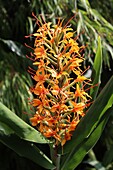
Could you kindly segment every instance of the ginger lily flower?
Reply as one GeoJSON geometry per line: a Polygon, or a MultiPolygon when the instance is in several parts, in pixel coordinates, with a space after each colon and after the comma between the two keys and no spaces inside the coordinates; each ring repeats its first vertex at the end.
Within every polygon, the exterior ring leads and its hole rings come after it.
{"type": "Polygon", "coordinates": [[[58,24],[52,26],[52,23],[48,23],[40,24],[40,26],[36,33],[33,34],[35,38],[34,49],[34,63],[36,70],[32,77],[35,81],[35,85],[31,88],[31,92],[35,93],[35,97],[31,103],[36,108],[36,112],[33,117],[30,118],[32,125],[37,127],[38,131],[39,131],[47,138],[53,139],[55,146],[60,144],[63,146],[67,141],[71,139],[73,132],[76,128],[81,119],[85,114],[85,110],[88,105],[90,97],[91,98],[85,90],[85,85],[90,80],[83,76],[83,72],[80,67],[84,59],[80,53],[81,49],[75,39],[75,33],[72,28],[66,27],[66,25],[62,27],[62,22],[58,22],[58,24]]]}

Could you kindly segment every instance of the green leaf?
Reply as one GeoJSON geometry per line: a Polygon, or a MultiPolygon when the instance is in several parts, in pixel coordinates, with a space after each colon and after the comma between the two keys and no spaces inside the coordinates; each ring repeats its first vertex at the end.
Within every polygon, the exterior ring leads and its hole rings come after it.
{"type": "Polygon", "coordinates": [[[113,159],[113,146],[112,144],[108,151],[107,150],[103,158],[103,165],[106,166],[107,166],[112,163],[113,159]]]}
{"type": "MultiPolygon", "coordinates": [[[[43,167],[47,169],[51,169],[55,167],[52,163],[52,162],[38,147],[34,144],[30,142],[24,140],[19,137],[13,133],[13,134],[10,134],[12,132],[12,131],[7,125],[2,123],[2,127],[5,127],[3,130],[0,125],[0,142],[1,142],[5,145],[7,146],[21,156],[29,159],[43,167]],[[5,135],[8,134],[9,134],[11,135],[5,135]]],[[[0,124],[1,126],[1,122],[0,124]]]]}
{"type": "Polygon", "coordinates": [[[108,50],[111,55],[112,59],[113,59],[113,48],[108,44],[104,41],[103,44],[106,48],[107,50],[107,52],[108,50]]]}
{"type": "MultiPolygon", "coordinates": [[[[21,138],[25,140],[34,142],[39,143],[49,143],[49,141],[44,138],[41,133],[40,133],[32,127],[26,123],[10,110],[4,105],[0,102],[0,123],[3,123],[9,127],[13,131],[21,138]]],[[[5,128],[4,126],[4,130],[5,132],[5,128]]]]}
{"type": "Polygon", "coordinates": [[[92,74],[91,78],[92,76],[93,85],[99,84],[98,85],[98,86],[93,87],[95,88],[91,88],[90,92],[90,96],[91,95],[93,99],[95,99],[98,92],[100,81],[101,77],[102,63],[102,52],[101,39],[102,38],[98,37],[98,46],[94,62],[93,67],[92,74]]]}
{"type": "MultiPolygon", "coordinates": [[[[83,158],[88,151],[88,149],[91,149],[101,135],[102,129],[106,123],[107,117],[106,118],[106,114],[109,118],[110,112],[107,113],[106,111],[110,108],[112,107],[113,103],[113,76],[101,92],[98,97],[92,105],[85,116],[81,120],[74,133],[72,139],[65,144],[63,149],[64,153],[69,153],[65,158],[65,168],[67,165],[67,163],[73,159],[73,154],[77,152],[78,154],[80,148],[82,149],[83,147],[88,147],[86,152],[83,152],[83,154],[80,150],[81,159],[79,156],[79,160],[80,159],[78,163],[76,162],[75,161],[76,166],[83,158]],[[94,140],[94,144],[93,141],[90,145],[90,136],[92,141],[93,140],[94,140]],[[105,116],[104,120],[101,119],[105,116]],[[95,135],[93,136],[94,131],[96,135],[95,135]],[[100,122],[100,127],[99,125],[100,122]],[[101,133],[100,131],[101,128],[101,133]],[[97,128],[97,132],[96,130],[97,128]],[[88,146],[90,146],[89,148],[88,146]],[[96,139],[95,137],[96,136],[96,139]]],[[[59,148],[59,152],[61,155],[61,152],[59,148]]],[[[76,157],[78,157],[78,155],[77,153],[76,157]]]]}
{"type": "Polygon", "coordinates": [[[87,11],[89,11],[90,5],[88,1],[89,0],[80,0],[81,4],[85,7],[87,11]]]}
{"type": "Polygon", "coordinates": [[[91,13],[95,18],[96,15],[96,18],[102,22],[106,29],[107,27],[109,30],[110,32],[110,30],[113,31],[113,27],[104,17],[103,18],[101,14],[99,14],[99,12],[97,10],[93,9],[92,8],[91,13]]]}
{"type": "Polygon", "coordinates": [[[6,135],[14,134],[14,131],[5,124],[1,122],[0,123],[0,136],[3,135],[1,136],[6,135]]]}
{"type": "Polygon", "coordinates": [[[113,107],[109,109],[110,110],[106,112],[106,113],[101,119],[98,125],[90,135],[91,136],[89,136],[82,141],[78,146],[79,147],[74,148],[71,153],[69,153],[67,157],[63,163],[61,167],[61,170],[67,170],[67,166],[68,168],[68,170],[74,170],[80,163],[83,159],[84,157],[88,152],[95,144],[98,140],[100,136],[101,135],[104,128],[108,120],[110,115],[113,110],[113,107]]]}
{"type": "Polygon", "coordinates": [[[77,35],[79,35],[82,28],[83,23],[83,19],[81,14],[80,11],[78,12],[79,14],[80,19],[78,20],[77,29],[77,35]]]}
{"type": "Polygon", "coordinates": [[[11,40],[7,40],[0,38],[0,42],[1,41],[13,52],[17,55],[21,57],[25,58],[26,47],[21,44],[18,43],[11,40]]]}
{"type": "Polygon", "coordinates": [[[85,161],[85,163],[90,164],[88,165],[92,165],[91,166],[96,168],[96,170],[106,170],[105,167],[101,164],[102,163],[96,160],[92,160],[94,161],[85,161]]]}

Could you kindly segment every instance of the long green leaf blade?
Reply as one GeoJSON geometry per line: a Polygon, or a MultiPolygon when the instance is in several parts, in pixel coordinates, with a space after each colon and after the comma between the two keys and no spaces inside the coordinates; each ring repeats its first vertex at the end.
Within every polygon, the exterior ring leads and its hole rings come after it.
{"type": "MultiPolygon", "coordinates": [[[[7,130],[3,131],[5,130],[1,129],[1,127],[0,125],[0,142],[1,142],[5,145],[7,146],[21,156],[29,159],[43,167],[47,169],[51,169],[55,167],[52,163],[52,162],[38,147],[34,144],[30,142],[26,141],[22,139],[16,135],[15,134],[5,135],[4,136],[4,132],[7,134],[7,133],[12,131],[7,125],[7,130]]],[[[6,125],[4,123],[4,125],[6,129],[6,125]]],[[[3,126],[3,123],[2,124],[3,126]]]]}
{"type": "Polygon", "coordinates": [[[0,122],[4,123],[5,124],[9,127],[21,138],[25,140],[34,142],[39,143],[48,143],[49,141],[44,138],[41,133],[40,133],[32,127],[26,123],[10,110],[4,105],[0,102],[0,122]]]}
{"type": "Polygon", "coordinates": [[[91,88],[90,92],[90,96],[91,95],[93,99],[95,99],[98,92],[99,86],[101,79],[100,81],[101,77],[102,65],[102,52],[101,39],[102,38],[98,37],[98,46],[94,62],[93,67],[92,73],[92,77],[93,85],[99,84],[98,85],[98,86],[93,87],[95,88],[91,88]]]}

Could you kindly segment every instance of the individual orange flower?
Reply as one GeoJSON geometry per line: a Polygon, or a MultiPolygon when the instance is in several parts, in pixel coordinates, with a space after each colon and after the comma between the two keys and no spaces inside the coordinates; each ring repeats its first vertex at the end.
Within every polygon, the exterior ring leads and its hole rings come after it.
{"type": "Polygon", "coordinates": [[[33,78],[36,82],[37,80],[38,85],[43,84],[45,81],[49,76],[49,74],[45,74],[45,72],[44,68],[41,68],[37,70],[36,73],[36,74],[33,78]]]}
{"type": "Polygon", "coordinates": [[[43,120],[41,116],[39,114],[35,114],[34,117],[30,118],[31,121],[33,126],[37,126],[37,124],[39,124],[41,120],[43,120]]]}
{"type": "Polygon", "coordinates": [[[42,102],[38,99],[33,99],[32,103],[33,107],[34,105],[35,107],[40,105],[41,103],[42,102]]]}
{"type": "Polygon", "coordinates": [[[85,89],[81,89],[77,83],[76,87],[75,96],[78,97],[83,101],[83,100],[86,101],[87,101],[87,97],[92,98],[83,90],[85,89]]]}
{"type": "Polygon", "coordinates": [[[31,90],[30,88],[31,92],[35,93],[34,94],[39,96],[39,98],[43,98],[44,95],[45,97],[48,92],[48,88],[47,90],[42,83],[40,86],[36,84],[35,88],[31,88],[31,90]]]}
{"type": "Polygon", "coordinates": [[[46,53],[44,47],[45,46],[40,46],[42,47],[36,47],[34,51],[35,56],[35,60],[41,58],[41,59],[45,59],[46,57],[46,53]]]}
{"type": "Polygon", "coordinates": [[[64,104],[56,103],[58,104],[54,104],[51,108],[51,112],[57,112],[61,114],[62,112],[66,112],[68,110],[68,106],[67,106],[64,104]]]}

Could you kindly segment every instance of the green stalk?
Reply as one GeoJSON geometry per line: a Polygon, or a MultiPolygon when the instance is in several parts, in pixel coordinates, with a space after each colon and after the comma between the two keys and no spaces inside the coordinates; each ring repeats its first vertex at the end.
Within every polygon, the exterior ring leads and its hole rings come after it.
{"type": "Polygon", "coordinates": [[[48,56],[48,60],[51,61],[49,62],[55,66],[57,66],[57,63],[50,58],[48,56]]]}
{"type": "Polygon", "coordinates": [[[76,82],[77,81],[73,81],[73,82],[69,84],[69,85],[64,88],[63,89],[64,92],[66,90],[73,86],[76,82]]]}
{"type": "Polygon", "coordinates": [[[56,62],[57,62],[57,58],[54,56],[53,58],[52,54],[47,53],[47,56],[56,62]]]}
{"type": "Polygon", "coordinates": [[[60,170],[60,162],[61,154],[60,156],[57,152],[57,148],[58,146],[52,144],[48,145],[50,146],[50,149],[51,159],[53,163],[56,167],[53,169],[51,170],[60,170]]]}

